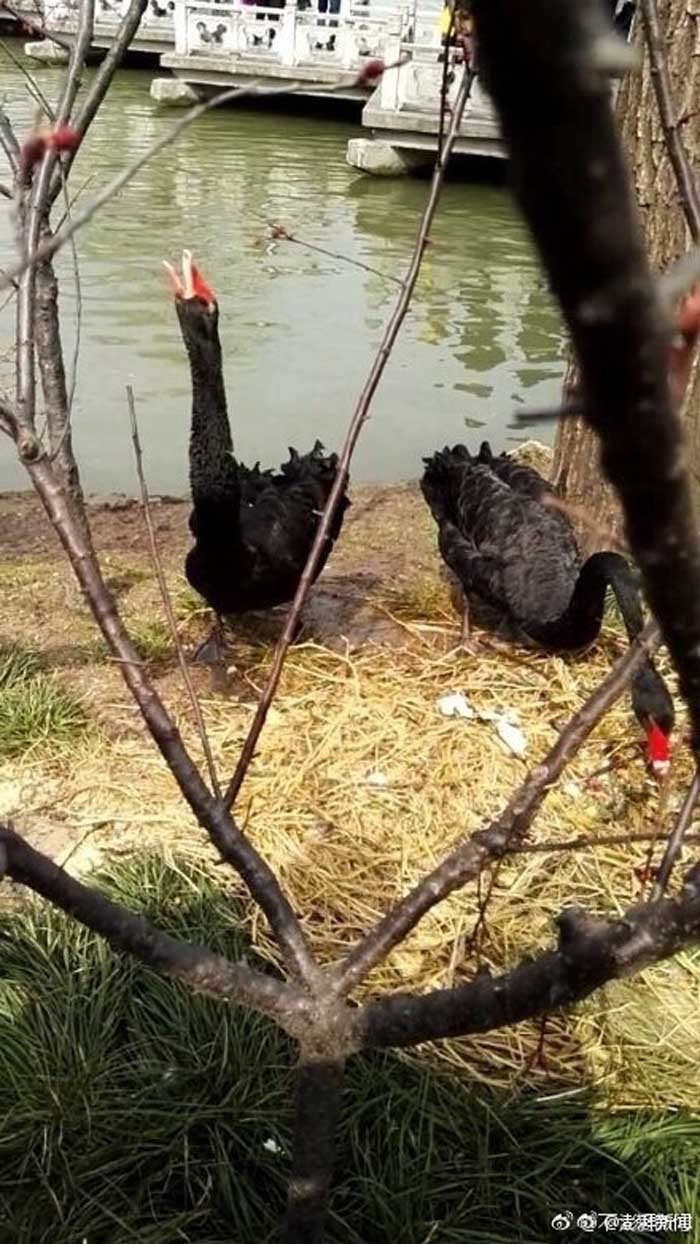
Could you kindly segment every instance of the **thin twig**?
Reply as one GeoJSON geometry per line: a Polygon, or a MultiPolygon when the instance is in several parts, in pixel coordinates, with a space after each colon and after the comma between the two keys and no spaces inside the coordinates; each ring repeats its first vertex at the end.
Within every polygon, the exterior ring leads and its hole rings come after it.
{"type": "MultiPolygon", "coordinates": [[[[120,64],[137,31],[147,4],[147,0],[131,0],[109,49],[94,75],[84,100],[77,114],[72,120],[72,126],[82,142],[110,86],[117,68],[120,64]]],[[[65,154],[62,162],[63,176],[67,178],[78,150],[79,144],[72,151],[65,154]]],[[[56,168],[51,188],[51,201],[53,202],[59,193],[61,185],[56,168]]]]}
{"type": "Polygon", "coordinates": [[[522,841],[548,792],[598,723],[622,694],[636,672],[649,657],[658,644],[659,634],[655,623],[650,622],[562,731],[543,761],[532,770],[514,794],[500,816],[462,842],[404,898],[380,920],[334,969],[335,986],[339,994],[346,994],[363,980],[376,964],[380,962],[434,906],[468,881],[478,876],[493,861],[498,859],[512,846],[522,841]]]}
{"type": "Polygon", "coordinates": [[[665,38],[661,27],[656,0],[640,0],[640,9],[650,64],[651,78],[655,94],[666,147],[676,180],[681,203],[691,237],[694,243],[700,242],[700,195],[697,182],[690,165],[681,134],[665,47],[665,38]]]}
{"type": "Polygon", "coordinates": [[[450,12],[450,17],[444,45],[440,92],[440,103],[437,142],[437,160],[439,161],[442,155],[448,102],[450,59],[450,45],[454,31],[456,11],[453,3],[450,12]]]}
{"type": "Polygon", "coordinates": [[[24,79],[29,93],[46,118],[53,120],[54,114],[51,104],[37,82],[35,77],[20,58],[4,40],[0,40],[0,49],[7,58],[15,67],[24,79]]]}
{"type": "Polygon", "coordinates": [[[285,227],[268,221],[268,226],[271,231],[271,241],[281,240],[291,242],[303,248],[360,269],[385,280],[401,285],[401,279],[390,273],[385,273],[374,267],[347,255],[331,250],[319,245],[300,238],[289,232],[285,227]]]}
{"type": "Polygon", "coordinates": [[[21,12],[15,8],[5,0],[0,0],[0,9],[3,9],[19,22],[42,38],[54,43],[65,51],[71,53],[71,43],[63,38],[52,33],[47,29],[45,25],[34,21],[26,12],[21,12]]]}
{"type": "Polygon", "coordinates": [[[20,147],[9,118],[3,108],[0,108],[0,142],[13,172],[16,172],[19,163],[20,147]]]}
{"type": "MultiPolygon", "coordinates": [[[[75,337],[71,365],[70,380],[67,391],[67,415],[64,436],[71,430],[71,421],[77,383],[82,334],[83,301],[79,259],[75,239],[71,238],[69,242],[72,262],[75,294],[75,337]]],[[[58,165],[62,178],[66,217],[70,219],[71,207],[68,185],[61,165],[58,165]]],[[[59,448],[63,446],[63,439],[59,448]]]]}
{"type": "Polygon", "coordinates": [[[339,460],[335,479],[293,601],[274,652],[270,671],[254,717],[225,796],[225,805],[230,808],[237,796],[251,762],[270,707],[274,698],[289,647],[296,633],[300,614],[315,578],[316,570],[348,481],[350,464],[356,443],[369,413],[371,403],[410,305],[453,146],[458,134],[463,112],[476,75],[467,67],[464,71],[458,92],[451,123],[441,156],[436,164],[430,192],[421,220],[411,261],[396,304],[387,324],[378,350],[354,411],[339,460]]]}
{"type": "Polygon", "coordinates": [[[306,982],[317,981],[319,970],[291,904],[269,865],[245,837],[221,803],[214,800],[189,754],[176,726],[144,671],[107,588],[96,558],[92,555],[86,536],[60,486],[50,462],[37,444],[25,453],[23,461],[48,517],[58,536],[110,651],[119,661],[123,677],[140,710],[152,737],[169,767],[188,805],[220,854],[240,875],[254,899],[265,913],[287,964],[295,975],[306,982]]]}
{"type": "Polygon", "coordinates": [[[158,584],[162,602],[177,655],[181,673],[187,690],[208,768],[212,789],[217,799],[222,799],[214,761],[199,700],[190,673],[178,632],[177,623],[159,551],[152,519],[149,493],[143,466],[143,458],[132,386],[127,384],[126,391],[135,459],[141,494],[144,518],[147,530],[151,560],[158,584]]]}
{"type": "Polygon", "coordinates": [[[675,863],[682,846],[700,795],[700,774],[697,770],[685,796],[677,822],[668,840],[659,866],[656,873],[655,883],[652,891],[651,902],[658,902],[663,896],[667,887],[675,863]]]}
{"type": "MultiPolygon", "coordinates": [[[[631,845],[637,843],[657,843],[660,837],[658,827],[653,830],[635,831],[623,834],[616,834],[581,836],[566,840],[556,840],[552,842],[526,843],[515,844],[506,849],[506,856],[525,854],[567,853],[604,847],[614,847],[631,845]]],[[[684,836],[684,843],[693,842],[700,842],[700,832],[684,836]]]]}
{"type": "MultiPolygon", "coordinates": [[[[308,91],[310,83],[296,81],[277,87],[264,87],[255,81],[245,87],[233,88],[198,104],[186,113],[167,131],[104,186],[96,196],[49,238],[6,270],[0,281],[0,289],[6,287],[12,279],[21,275],[27,268],[34,267],[44,259],[53,255],[107,203],[117,195],[149,161],[174,142],[184,130],[206,113],[227,103],[245,98],[258,97],[268,98],[308,91]]],[[[328,88],[328,94],[338,93],[347,88],[348,82],[343,82],[328,88]]]]}
{"type": "Polygon", "coordinates": [[[4,399],[0,398],[0,429],[7,435],[15,439],[18,433],[18,422],[16,412],[12,404],[4,399]]]}
{"type": "Polygon", "coordinates": [[[529,410],[515,413],[513,423],[508,426],[514,427],[525,426],[533,424],[552,422],[568,418],[579,418],[583,413],[583,403],[574,400],[552,408],[544,408],[540,410],[529,410]]]}
{"type": "Polygon", "coordinates": [[[486,970],[464,985],[420,995],[398,993],[372,1001],[352,1012],[357,1046],[410,1046],[424,1041],[491,1031],[562,1008],[583,999],[609,981],[635,973],[700,941],[700,863],[689,872],[679,899],[635,905],[615,921],[602,920],[574,906],[564,910],[558,918],[559,940],[557,948],[524,961],[511,971],[494,978],[486,970]]]}

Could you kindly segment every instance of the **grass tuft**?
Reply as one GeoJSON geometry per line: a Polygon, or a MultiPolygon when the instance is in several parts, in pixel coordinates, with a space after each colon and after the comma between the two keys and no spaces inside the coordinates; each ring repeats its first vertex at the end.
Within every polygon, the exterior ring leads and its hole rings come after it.
{"type": "Polygon", "coordinates": [[[130,622],[128,628],[130,637],[139,656],[146,664],[154,666],[166,663],[172,655],[173,649],[172,639],[168,626],[162,621],[157,619],[138,622],[130,622]]]}
{"type": "Polygon", "coordinates": [[[51,675],[44,672],[40,655],[30,648],[15,644],[0,645],[0,758],[14,758],[37,746],[61,749],[72,743],[87,727],[87,719],[80,701],[58,683],[51,675]]]}
{"type": "Polygon", "coordinates": [[[0,644],[0,689],[4,689],[16,683],[25,681],[39,674],[43,668],[41,655],[35,650],[18,643],[0,644]]]}
{"type": "MultiPolygon", "coordinates": [[[[106,944],[52,908],[34,899],[4,913],[0,922],[0,1061],[4,1122],[0,1140],[0,1217],[7,1239],[22,1244],[71,1244],[85,1238],[106,1244],[191,1242],[195,1244],[262,1244],[275,1238],[289,1163],[292,1049],[270,1022],[236,1007],[189,995],[182,987],[112,953],[106,944]]],[[[492,1091],[412,1057],[383,1053],[350,1060],[328,1244],[381,1244],[394,1238],[405,1244],[499,1244],[550,1239],[550,1218],[560,1210],[628,1213],[689,1211],[697,1198],[700,1121],[686,1113],[600,1113],[585,1086],[570,1094],[492,1091]]],[[[94,877],[95,885],[172,933],[261,966],[241,931],[247,914],[230,895],[195,867],[149,855],[94,877]]],[[[649,1232],[616,1232],[616,1239],[639,1243],[653,1238],[649,1232]]]]}

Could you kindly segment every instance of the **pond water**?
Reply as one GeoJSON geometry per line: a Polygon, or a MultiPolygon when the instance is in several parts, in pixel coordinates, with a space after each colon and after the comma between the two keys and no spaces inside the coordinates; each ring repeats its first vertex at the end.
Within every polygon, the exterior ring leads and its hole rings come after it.
{"type": "MultiPolygon", "coordinates": [[[[85,485],[91,491],[133,491],[136,486],[123,387],[131,382],[136,394],[149,483],[153,491],[181,494],[187,490],[189,378],[179,331],[160,263],[190,247],[217,293],[235,451],[243,459],[277,465],[289,444],[308,449],[315,438],[337,449],[399,288],[389,277],[403,274],[410,258],[418,221],[428,190],[426,181],[370,179],[347,166],[346,140],[361,131],[358,123],[323,117],[321,102],[313,116],[221,109],[203,117],[154,160],[78,235],[80,301],[69,252],[58,258],[67,360],[73,356],[78,304],[83,303],[73,427],[85,485]],[[292,243],[270,241],[269,221],[279,223],[302,240],[376,269],[374,273],[292,243]]],[[[524,436],[508,426],[517,407],[555,403],[564,366],[561,327],[525,230],[506,189],[469,178],[447,184],[412,306],[354,460],[354,480],[385,482],[417,477],[423,456],[444,443],[489,436],[499,449],[524,436]]],[[[76,165],[71,185],[83,201],[171,125],[177,113],[156,111],[149,98],[150,70],[121,70],[76,165]]],[[[3,102],[19,130],[30,125],[34,107],[21,68],[1,48],[3,102]]],[[[0,312],[1,384],[11,378],[12,307],[0,312]]],[[[0,488],[25,485],[8,441],[0,446],[0,488]]],[[[12,206],[0,198],[0,264],[13,255],[12,206]]],[[[55,99],[62,71],[40,67],[35,78],[49,99],[55,99]]],[[[9,40],[4,46],[21,59],[21,45],[9,40]]],[[[546,426],[531,433],[546,439],[552,430],[546,426]]]]}

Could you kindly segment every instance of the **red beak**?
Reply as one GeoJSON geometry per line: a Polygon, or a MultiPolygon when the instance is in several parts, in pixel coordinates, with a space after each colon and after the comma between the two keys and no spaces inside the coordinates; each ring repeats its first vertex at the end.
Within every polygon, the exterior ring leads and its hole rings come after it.
{"type": "Polygon", "coordinates": [[[668,770],[670,763],[670,743],[668,737],[653,720],[647,730],[647,756],[649,764],[655,776],[662,778],[668,770]]]}
{"type": "Polygon", "coordinates": [[[194,299],[198,299],[206,303],[212,309],[216,302],[215,294],[194,262],[190,251],[184,250],[182,256],[182,274],[171,264],[164,260],[164,266],[168,274],[172,292],[176,298],[186,301],[194,299]]]}

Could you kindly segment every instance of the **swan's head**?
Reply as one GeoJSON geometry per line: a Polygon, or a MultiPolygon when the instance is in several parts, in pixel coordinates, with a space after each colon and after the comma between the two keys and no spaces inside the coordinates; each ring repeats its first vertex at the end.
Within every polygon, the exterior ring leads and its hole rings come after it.
{"type": "Polygon", "coordinates": [[[670,738],[675,722],[673,701],[663,680],[650,663],[641,667],[631,684],[631,697],[633,710],[645,733],[647,760],[650,769],[657,778],[663,777],[668,769],[670,761],[670,738]]]}
{"type": "Polygon", "coordinates": [[[218,306],[212,289],[193,260],[191,252],[185,249],[182,254],[182,267],[181,272],[173,265],[164,260],[164,266],[167,273],[183,335],[190,343],[205,345],[216,340],[218,321],[218,306]]]}

